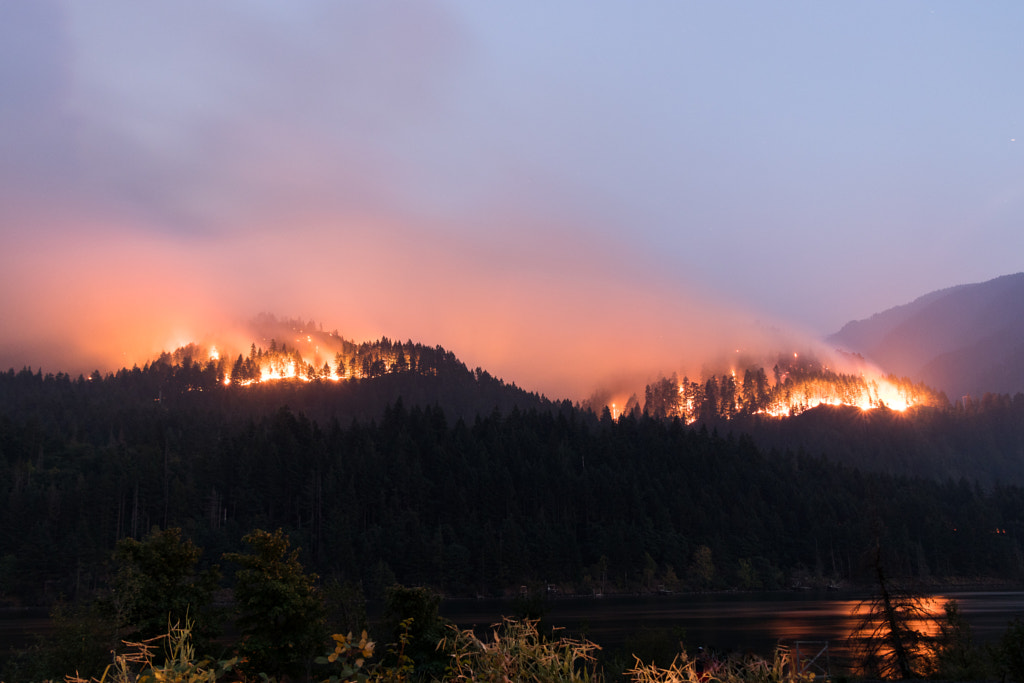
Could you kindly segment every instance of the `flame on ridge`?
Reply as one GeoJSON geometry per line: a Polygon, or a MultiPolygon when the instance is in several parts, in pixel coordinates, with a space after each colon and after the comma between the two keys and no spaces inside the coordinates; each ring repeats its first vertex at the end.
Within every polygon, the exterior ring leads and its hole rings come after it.
{"type": "Polygon", "coordinates": [[[693,379],[672,374],[647,385],[642,398],[634,394],[627,399],[620,393],[594,397],[587,405],[598,410],[607,405],[611,415],[644,413],[656,417],[681,419],[687,424],[712,419],[729,419],[744,415],[762,415],[772,417],[792,416],[823,405],[856,407],[863,411],[881,408],[902,412],[917,406],[940,406],[946,403],[945,397],[921,384],[916,384],[907,379],[884,375],[858,357],[838,359],[849,370],[840,372],[819,361],[813,353],[788,352],[759,363],[749,357],[742,363],[721,366],[729,368],[720,373],[704,374],[693,379]],[[774,364],[769,373],[764,370],[774,364]]]}
{"type": "Polygon", "coordinates": [[[872,379],[864,379],[864,390],[843,397],[831,392],[822,392],[800,388],[790,393],[782,400],[776,401],[768,407],[755,412],[776,417],[788,416],[823,405],[841,406],[846,405],[857,407],[864,411],[882,407],[899,412],[905,411],[919,402],[887,378],[879,376],[872,379]]]}
{"type": "Polygon", "coordinates": [[[188,365],[216,375],[223,385],[249,386],[257,383],[279,381],[338,381],[375,377],[395,372],[414,370],[422,374],[436,374],[439,365],[454,362],[454,356],[440,347],[427,347],[409,342],[393,342],[385,338],[372,342],[355,343],[344,339],[335,331],[329,333],[296,326],[288,330],[283,327],[296,322],[283,322],[267,317],[272,330],[252,335],[262,339],[260,343],[244,341],[248,335],[237,337],[233,346],[218,338],[217,342],[186,343],[173,352],[161,354],[156,362],[174,365],[188,365]],[[248,353],[238,353],[237,348],[244,345],[249,347],[248,353]]]}
{"type": "MultiPolygon", "coordinates": [[[[883,375],[859,359],[859,367],[851,373],[840,373],[819,362],[812,353],[793,352],[777,355],[771,374],[748,357],[746,362],[733,363],[724,373],[691,380],[674,375],[647,386],[643,404],[634,396],[607,396],[603,402],[586,404],[595,411],[607,406],[612,419],[641,410],[655,417],[677,417],[689,424],[708,417],[730,419],[739,415],[792,416],[822,405],[853,406],[865,411],[883,407],[900,413],[918,405],[939,405],[945,399],[922,385],[914,385],[908,380],[883,375]]],[[[308,332],[295,327],[288,336],[290,346],[270,338],[268,350],[251,343],[248,356],[223,351],[227,346],[189,344],[161,357],[168,362],[202,364],[198,359],[205,359],[205,371],[216,372],[224,386],[235,384],[241,386],[278,381],[340,381],[366,378],[410,370],[435,374],[441,354],[450,355],[438,346],[434,349],[411,343],[392,342],[383,337],[379,342],[356,344],[345,340],[336,333],[308,332]]]]}

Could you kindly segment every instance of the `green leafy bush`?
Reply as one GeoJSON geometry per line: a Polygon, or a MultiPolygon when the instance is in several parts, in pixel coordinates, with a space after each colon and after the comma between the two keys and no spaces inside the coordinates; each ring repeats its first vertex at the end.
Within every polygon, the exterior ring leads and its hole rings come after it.
{"type": "Polygon", "coordinates": [[[291,550],[289,538],[281,529],[271,532],[256,529],[242,539],[251,548],[249,553],[226,553],[224,558],[242,567],[237,573],[234,595],[238,612],[237,627],[242,635],[239,651],[243,658],[242,667],[250,676],[265,672],[309,678],[313,660],[327,639],[324,604],[315,587],[316,576],[305,572],[298,558],[299,549],[291,550]]]}
{"type": "Polygon", "coordinates": [[[158,636],[164,633],[169,622],[180,622],[187,619],[192,625],[192,636],[204,647],[215,634],[218,617],[211,608],[213,594],[221,579],[217,566],[199,573],[197,566],[202,551],[177,528],[160,529],[154,528],[143,540],[127,538],[118,541],[113,557],[117,570],[112,583],[111,606],[124,636],[142,640],[158,636]]]}
{"type": "Polygon", "coordinates": [[[333,667],[333,672],[324,683],[404,683],[410,680],[413,675],[414,668],[412,659],[404,652],[410,640],[410,631],[413,621],[410,617],[399,625],[402,631],[398,642],[388,646],[388,657],[372,665],[366,661],[375,655],[376,644],[370,640],[365,629],[357,641],[350,633],[346,635],[337,634],[331,635],[336,647],[329,656],[316,658],[317,664],[333,667]]]}

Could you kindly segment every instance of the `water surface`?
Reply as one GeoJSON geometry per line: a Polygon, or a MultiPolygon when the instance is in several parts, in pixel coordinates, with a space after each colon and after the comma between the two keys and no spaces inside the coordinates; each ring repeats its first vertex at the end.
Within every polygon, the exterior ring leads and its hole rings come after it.
{"type": "MultiPolygon", "coordinates": [[[[723,651],[751,651],[767,654],[779,643],[791,647],[794,641],[828,641],[833,649],[844,649],[847,637],[859,622],[852,609],[866,597],[860,593],[799,591],[762,594],[736,593],[656,596],[621,596],[598,598],[555,598],[544,602],[544,621],[573,635],[582,635],[606,648],[620,647],[635,633],[660,629],[681,632],[687,649],[702,647],[723,651]]],[[[1024,592],[948,592],[932,596],[936,611],[948,600],[957,600],[961,612],[971,626],[977,642],[988,642],[997,639],[1014,616],[1024,615],[1024,592]]],[[[447,601],[442,604],[442,614],[462,627],[485,627],[499,621],[503,615],[515,615],[516,604],[512,601],[494,600],[447,601]]]]}

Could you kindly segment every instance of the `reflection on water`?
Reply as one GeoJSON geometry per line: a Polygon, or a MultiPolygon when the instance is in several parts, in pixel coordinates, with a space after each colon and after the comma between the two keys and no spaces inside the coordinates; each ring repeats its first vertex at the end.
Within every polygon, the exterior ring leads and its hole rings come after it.
{"type": "MultiPolygon", "coordinates": [[[[608,649],[623,646],[630,637],[641,631],[681,629],[687,649],[702,647],[723,651],[753,651],[767,655],[779,642],[790,647],[795,640],[827,641],[839,653],[845,650],[847,638],[863,618],[852,611],[867,595],[810,591],[761,595],[743,594],[690,595],[646,597],[564,598],[547,601],[544,622],[565,629],[568,634],[584,636],[608,649]]],[[[1024,592],[952,592],[933,596],[928,604],[931,611],[941,616],[944,603],[951,599],[957,600],[962,614],[971,626],[978,642],[986,642],[998,638],[1014,616],[1024,613],[1024,592]]],[[[503,615],[514,615],[515,604],[504,601],[478,600],[474,601],[448,601],[442,604],[442,614],[463,627],[485,627],[499,621],[503,615]]]]}
{"type": "Polygon", "coordinates": [[[12,649],[28,647],[35,639],[35,634],[39,634],[49,632],[51,625],[47,610],[39,608],[28,608],[26,609],[8,609],[0,610],[0,661],[12,649]]]}
{"type": "Polygon", "coordinates": [[[892,631],[886,614],[891,612],[899,627],[928,638],[937,636],[940,631],[940,620],[945,619],[945,608],[950,598],[940,595],[925,597],[916,597],[897,592],[891,595],[888,605],[877,598],[857,604],[852,611],[855,618],[854,630],[848,643],[849,650],[853,653],[853,659],[860,663],[853,671],[856,676],[868,678],[900,678],[906,676],[899,668],[899,661],[906,661],[909,666],[916,667],[915,663],[926,657],[929,651],[928,640],[908,641],[903,637],[899,637],[906,655],[902,657],[896,656],[896,649],[888,642],[892,631]],[[862,666],[864,662],[873,662],[869,668],[862,666]]]}
{"type": "MultiPolygon", "coordinates": [[[[751,651],[767,655],[779,643],[791,647],[795,640],[828,641],[831,649],[840,659],[846,647],[846,640],[861,618],[853,614],[853,609],[866,595],[829,592],[796,592],[761,595],[737,593],[646,597],[564,598],[550,600],[545,604],[544,622],[563,629],[570,635],[586,637],[608,650],[624,647],[628,640],[643,632],[680,633],[686,647],[691,650],[701,647],[722,651],[751,651]]],[[[933,596],[932,609],[940,613],[946,600],[957,599],[962,614],[972,628],[976,641],[983,643],[997,639],[1014,616],[1024,616],[1024,592],[952,592],[933,596]]],[[[441,614],[462,627],[487,627],[500,621],[503,616],[515,616],[516,605],[511,601],[493,600],[443,601],[441,614]]],[[[0,611],[0,648],[24,647],[32,641],[31,633],[49,631],[50,624],[43,611],[0,611]]]]}

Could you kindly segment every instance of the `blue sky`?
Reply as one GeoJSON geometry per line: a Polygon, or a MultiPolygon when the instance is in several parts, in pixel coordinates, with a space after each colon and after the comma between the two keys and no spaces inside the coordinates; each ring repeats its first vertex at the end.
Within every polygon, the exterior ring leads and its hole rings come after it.
{"type": "Polygon", "coordinates": [[[1024,198],[1023,5],[1017,2],[515,2],[84,2],[0,2],[0,287],[7,322],[0,338],[0,366],[133,362],[172,341],[211,332],[223,320],[265,311],[320,320],[356,339],[385,335],[445,345],[461,357],[529,388],[578,397],[599,377],[637,377],[680,369],[759,331],[791,328],[812,337],[940,288],[1022,271],[1024,198]]]}

